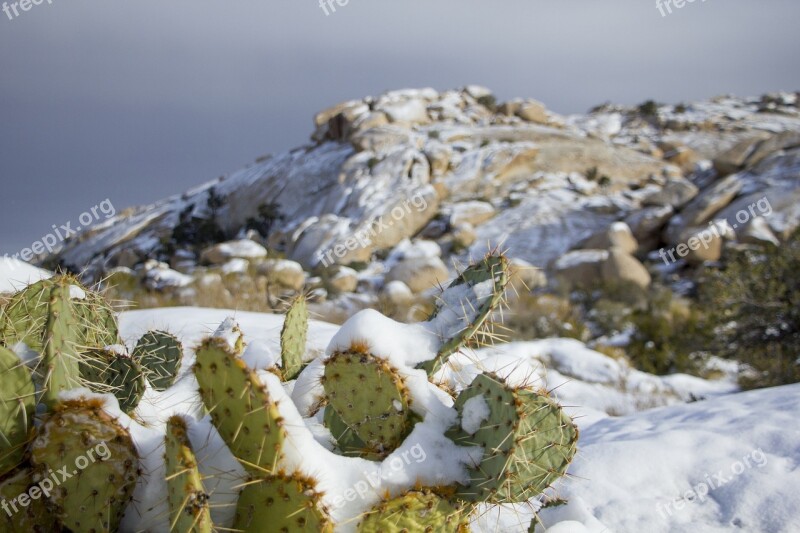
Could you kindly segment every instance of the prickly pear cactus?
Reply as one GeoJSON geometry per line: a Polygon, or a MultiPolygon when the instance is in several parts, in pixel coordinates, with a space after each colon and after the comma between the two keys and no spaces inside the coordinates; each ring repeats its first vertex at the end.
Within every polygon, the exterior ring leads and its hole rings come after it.
{"type": "Polygon", "coordinates": [[[400,497],[382,503],[366,514],[365,518],[358,524],[358,533],[416,533],[439,532],[469,532],[468,514],[459,506],[441,498],[430,491],[411,491],[400,497]]]}
{"type": "Polygon", "coordinates": [[[80,375],[85,386],[98,393],[111,393],[117,398],[121,410],[128,414],[133,413],[145,392],[145,384],[144,373],[140,365],[130,357],[105,349],[96,349],[84,354],[80,361],[80,375]]]}
{"type": "Polygon", "coordinates": [[[509,263],[503,255],[488,254],[482,261],[467,268],[444,290],[437,300],[436,309],[425,325],[440,337],[442,343],[436,358],[421,365],[430,375],[438,371],[451,355],[470,343],[477,335],[487,328],[487,321],[491,315],[504,301],[505,289],[509,279],[509,263]]]}
{"type": "Polygon", "coordinates": [[[45,330],[44,350],[41,361],[37,369],[42,389],[41,402],[51,409],[58,401],[58,395],[63,391],[79,387],[81,383],[79,367],[80,356],[78,346],[78,340],[75,335],[78,328],[76,316],[70,308],[70,287],[63,285],[54,285],[50,292],[49,310],[45,330]]]}
{"type": "Polygon", "coordinates": [[[326,510],[321,503],[322,496],[316,491],[314,482],[298,475],[287,475],[279,473],[275,475],[249,481],[239,496],[234,527],[236,531],[276,531],[297,532],[308,531],[332,533],[333,525],[326,510]]]}
{"type": "Polygon", "coordinates": [[[410,397],[401,377],[387,362],[368,353],[365,347],[353,346],[350,351],[334,353],[326,362],[323,385],[330,406],[341,420],[367,448],[363,452],[366,456],[384,457],[394,450],[410,432],[412,425],[412,417],[409,409],[410,397]]]}
{"type": "Polygon", "coordinates": [[[82,347],[102,347],[118,343],[118,327],[114,311],[99,293],[86,289],[74,276],[62,275],[34,283],[12,296],[0,315],[0,332],[3,344],[10,347],[21,341],[37,353],[42,353],[47,336],[45,330],[50,312],[51,293],[54,287],[66,287],[70,294],[68,309],[73,316],[77,329],[73,332],[76,345],[82,347]]]}
{"type": "Polygon", "coordinates": [[[565,473],[575,453],[578,436],[578,429],[556,402],[544,395],[529,390],[509,388],[501,379],[489,374],[481,374],[458,396],[455,406],[459,414],[460,426],[447,435],[457,443],[464,446],[480,446],[485,449],[481,463],[470,469],[470,485],[459,490],[457,496],[468,501],[488,501],[494,503],[523,502],[538,495],[565,473]]]}
{"type": "Polygon", "coordinates": [[[35,470],[34,480],[41,486],[49,480],[53,481],[48,499],[62,525],[75,533],[98,531],[115,531],[131,498],[138,479],[138,455],[128,432],[103,410],[101,401],[80,399],[67,401],[56,405],[53,413],[41,427],[31,447],[31,462],[35,470]]]}
{"type": "Polygon", "coordinates": [[[302,369],[306,346],[308,326],[308,312],[306,299],[304,295],[300,295],[295,299],[287,312],[281,334],[282,375],[285,380],[295,379],[302,369]]]}
{"type": "Polygon", "coordinates": [[[25,448],[33,428],[33,417],[36,405],[35,391],[30,372],[17,355],[4,347],[0,347],[0,476],[4,475],[22,463],[25,453],[25,448]]]}
{"type": "Polygon", "coordinates": [[[165,443],[165,459],[169,506],[170,510],[170,530],[180,533],[209,533],[213,530],[208,501],[208,496],[203,486],[196,458],[188,438],[186,421],[180,415],[168,419],[165,443]]]}
{"type": "Polygon", "coordinates": [[[341,418],[335,409],[330,405],[325,407],[323,415],[323,424],[328,428],[335,440],[341,453],[346,456],[363,456],[369,454],[369,449],[367,445],[341,418]]]}
{"type": "Polygon", "coordinates": [[[46,499],[40,487],[31,492],[31,488],[37,486],[33,480],[33,473],[30,467],[24,467],[5,478],[0,484],[0,497],[5,505],[3,510],[0,514],[0,530],[6,533],[48,533],[60,530],[55,516],[49,510],[46,499]],[[19,499],[22,494],[27,495],[26,506],[21,505],[19,499]]]}
{"type": "Polygon", "coordinates": [[[163,391],[173,385],[178,373],[183,354],[182,345],[176,337],[166,332],[160,331],[151,331],[141,337],[133,351],[132,356],[143,368],[147,379],[156,391],[163,391]]]}
{"type": "Polygon", "coordinates": [[[41,402],[51,408],[60,392],[81,386],[79,361],[85,351],[117,343],[118,335],[116,319],[113,311],[100,295],[87,289],[71,276],[58,276],[51,279],[40,281],[15,294],[0,314],[0,330],[3,344],[11,347],[22,341],[30,348],[41,355],[34,371],[34,380],[41,389],[41,402]]]}
{"type": "Polygon", "coordinates": [[[232,452],[245,468],[259,475],[273,472],[280,457],[282,446],[286,436],[282,418],[261,381],[230,348],[223,339],[210,338],[198,349],[194,372],[199,385],[199,392],[216,428],[232,452]]]}

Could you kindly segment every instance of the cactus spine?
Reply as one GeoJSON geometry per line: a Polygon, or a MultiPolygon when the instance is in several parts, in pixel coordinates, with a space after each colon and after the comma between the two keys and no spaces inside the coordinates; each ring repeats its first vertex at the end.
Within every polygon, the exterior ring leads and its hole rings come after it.
{"type": "Polygon", "coordinates": [[[6,348],[0,347],[0,379],[2,383],[0,387],[0,477],[12,470],[23,461],[26,445],[33,427],[33,417],[36,405],[35,396],[35,389],[28,368],[24,366],[18,356],[6,348]]]}
{"type": "Polygon", "coordinates": [[[455,406],[463,423],[447,435],[457,443],[464,446],[481,446],[485,450],[481,462],[470,469],[471,484],[458,490],[458,496],[468,501],[488,501],[494,503],[522,502],[538,495],[564,474],[575,453],[578,436],[578,429],[556,402],[542,394],[528,390],[511,388],[495,375],[480,374],[458,397],[455,406]],[[465,409],[471,402],[481,402],[489,415],[477,425],[473,421],[464,423],[465,409]]]}
{"type": "Polygon", "coordinates": [[[308,312],[306,299],[304,295],[300,295],[294,300],[286,314],[280,338],[282,361],[282,375],[285,380],[295,379],[302,369],[306,346],[308,326],[308,312]]]}
{"type": "Polygon", "coordinates": [[[170,531],[181,533],[209,533],[213,530],[208,503],[208,496],[204,489],[198,467],[197,461],[188,438],[186,421],[181,416],[174,416],[168,420],[165,444],[165,454],[166,476],[168,488],[168,497],[170,512],[170,531]]]}
{"type": "Polygon", "coordinates": [[[271,473],[275,470],[286,434],[282,418],[261,381],[229,347],[223,339],[210,338],[198,349],[194,372],[198,382],[200,395],[220,434],[233,453],[245,468],[257,474],[271,473]]]}
{"type": "Polygon", "coordinates": [[[150,331],[140,338],[132,354],[133,359],[137,361],[145,371],[145,376],[155,390],[161,392],[172,386],[176,379],[183,354],[182,345],[175,336],[163,331],[150,331]]]}
{"type": "Polygon", "coordinates": [[[128,432],[102,410],[102,403],[95,400],[71,400],[54,406],[54,411],[41,428],[31,447],[31,461],[35,468],[34,480],[59,476],[60,482],[52,491],[48,498],[63,526],[74,532],[115,531],[132,496],[138,477],[138,455],[128,432]]]}

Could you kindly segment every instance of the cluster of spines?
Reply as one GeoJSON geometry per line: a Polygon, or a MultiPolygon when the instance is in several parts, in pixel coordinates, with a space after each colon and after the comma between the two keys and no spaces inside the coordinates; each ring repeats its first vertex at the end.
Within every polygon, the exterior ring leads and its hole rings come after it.
{"type": "Polygon", "coordinates": [[[290,380],[295,379],[302,369],[306,348],[308,325],[308,310],[306,298],[301,294],[293,301],[286,314],[280,337],[282,364],[281,374],[284,380],[290,380]]]}
{"type": "Polygon", "coordinates": [[[213,529],[209,505],[209,497],[205,490],[195,454],[188,436],[187,422],[181,416],[173,416],[168,420],[165,441],[165,458],[166,476],[170,514],[170,530],[179,533],[211,533],[213,529]]]}

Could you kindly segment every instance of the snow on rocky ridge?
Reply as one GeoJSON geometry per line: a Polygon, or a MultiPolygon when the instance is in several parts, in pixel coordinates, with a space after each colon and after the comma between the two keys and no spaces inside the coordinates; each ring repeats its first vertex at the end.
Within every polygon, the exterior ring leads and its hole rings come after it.
{"type": "Polygon", "coordinates": [[[400,270],[388,279],[389,266],[381,260],[405,239],[435,241],[440,257],[414,260],[407,271],[428,273],[412,292],[437,282],[453,261],[482,255],[489,246],[501,245],[511,257],[541,268],[570,285],[578,278],[627,279],[643,286],[651,282],[645,266],[652,272],[664,259],[653,253],[687,242],[714,221],[724,220],[735,225],[737,213],[750,210],[746,221],[716,236],[709,245],[675,258],[695,264],[718,259],[724,247],[749,242],[781,242],[800,224],[800,112],[796,93],[778,93],[755,98],[720,97],[707,101],[673,105],[646,103],[636,108],[603,105],[584,115],[559,116],[532,99],[497,103],[488,89],[473,86],[440,93],[432,89],[400,90],[339,104],[317,114],[311,144],[261,159],[246,168],[150,206],[129,209],[66,244],[54,259],[96,279],[118,268],[132,268],[155,288],[185,287],[190,280],[164,274],[169,268],[201,277],[208,264],[222,273],[245,272],[241,260],[222,269],[224,262],[241,258],[263,270],[275,270],[265,249],[282,254],[307,275],[281,276],[280,284],[291,290],[318,289],[316,295],[353,293],[362,283],[351,278],[322,286],[315,276],[321,265],[360,263],[382,280],[411,282],[400,270]],[[252,238],[265,248],[236,243],[201,250],[186,241],[186,225],[212,219],[226,239],[252,238]],[[608,249],[622,248],[609,255],[597,254],[587,269],[559,268],[558,259],[576,249],[608,249]],[[606,237],[615,224],[629,227],[624,244],[606,237]]]}

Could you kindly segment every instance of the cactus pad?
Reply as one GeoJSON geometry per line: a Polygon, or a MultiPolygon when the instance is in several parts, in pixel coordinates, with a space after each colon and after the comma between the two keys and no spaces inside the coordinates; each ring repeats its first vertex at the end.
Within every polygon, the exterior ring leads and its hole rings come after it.
{"type": "Polygon", "coordinates": [[[35,486],[33,479],[33,471],[27,466],[15,472],[0,482],[0,497],[8,510],[0,513],[0,531],[7,533],[47,533],[60,530],[56,518],[47,507],[47,501],[40,488],[31,492],[30,489],[35,486]],[[18,502],[21,494],[28,494],[28,506],[23,506],[18,502]]]}
{"type": "Polygon", "coordinates": [[[179,533],[210,533],[213,529],[209,508],[208,497],[204,489],[198,469],[197,461],[188,438],[186,422],[183,418],[176,416],[169,419],[167,426],[165,449],[165,457],[170,515],[170,530],[179,533]]]}
{"type": "Polygon", "coordinates": [[[273,472],[279,459],[281,448],[286,436],[283,420],[263,384],[255,373],[249,369],[241,359],[234,354],[223,339],[210,338],[198,349],[194,372],[200,387],[199,392],[216,428],[236,458],[249,470],[259,475],[273,472]]]}
{"type": "Polygon", "coordinates": [[[402,496],[380,504],[368,513],[358,526],[358,533],[417,533],[440,532],[469,532],[468,515],[458,507],[428,491],[411,491],[402,496]]]}
{"type": "Polygon", "coordinates": [[[488,254],[482,261],[467,268],[444,290],[437,300],[436,309],[425,326],[440,336],[442,343],[438,351],[436,358],[420,365],[430,375],[436,372],[447,360],[451,355],[470,343],[487,326],[487,320],[503,301],[509,277],[509,263],[503,255],[488,254]]]}
{"type": "Polygon", "coordinates": [[[387,362],[361,350],[351,349],[350,351],[334,353],[325,363],[324,386],[330,408],[334,409],[343,423],[362,441],[366,444],[366,455],[375,454],[379,457],[384,457],[397,448],[413,427],[409,407],[410,397],[401,377],[387,362]]]}
{"type": "Polygon", "coordinates": [[[466,402],[481,395],[490,415],[476,428],[467,428],[473,433],[468,433],[463,424],[447,434],[457,444],[465,446],[480,446],[485,449],[480,464],[470,469],[470,486],[459,489],[458,496],[468,501],[487,501],[495,503],[523,502],[538,495],[564,474],[576,451],[578,431],[572,421],[553,400],[544,395],[528,390],[510,388],[496,376],[481,374],[458,396],[455,406],[463,421],[466,402]]]}
{"type": "Polygon", "coordinates": [[[70,286],[57,284],[51,288],[45,333],[44,351],[42,360],[37,372],[41,378],[42,395],[41,400],[50,410],[57,402],[60,392],[81,386],[79,363],[80,358],[78,345],[80,341],[76,335],[78,324],[70,302],[70,286]]]}
{"type": "Polygon", "coordinates": [[[334,530],[327,512],[321,504],[321,494],[316,492],[313,482],[297,475],[289,476],[279,474],[248,482],[239,498],[233,530],[242,531],[281,531],[290,532],[310,531],[330,533],[334,530]]]}
{"type": "Polygon", "coordinates": [[[160,331],[151,331],[141,337],[133,351],[132,356],[143,367],[147,379],[155,390],[163,391],[170,387],[175,382],[183,355],[182,345],[176,337],[168,333],[160,331]]]}
{"type": "Polygon", "coordinates": [[[101,401],[79,399],[56,404],[53,413],[42,426],[31,448],[31,461],[35,468],[35,479],[57,479],[58,483],[52,490],[49,499],[62,525],[75,533],[95,531],[115,531],[131,498],[138,479],[138,455],[128,432],[103,410],[101,401]]]}
{"type": "Polygon", "coordinates": [[[36,405],[35,390],[31,377],[30,372],[17,355],[4,347],[0,347],[0,476],[4,475],[22,462],[30,432],[33,427],[33,417],[36,405]]]}
{"type": "Polygon", "coordinates": [[[308,311],[305,296],[301,295],[295,299],[287,312],[280,337],[282,360],[282,375],[285,380],[295,379],[301,370],[305,353],[308,327],[308,311]]]}
{"type": "Polygon", "coordinates": [[[85,386],[98,393],[111,393],[117,398],[120,408],[127,414],[131,414],[137,407],[145,391],[145,383],[143,371],[139,364],[130,357],[105,350],[96,350],[86,352],[80,361],[80,374],[85,386]]]}

